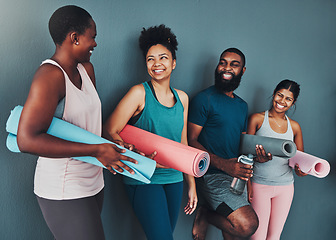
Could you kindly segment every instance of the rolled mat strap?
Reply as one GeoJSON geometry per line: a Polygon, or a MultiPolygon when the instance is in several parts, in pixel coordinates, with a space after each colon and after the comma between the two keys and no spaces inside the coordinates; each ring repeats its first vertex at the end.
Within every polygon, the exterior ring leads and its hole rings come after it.
{"type": "MultiPolygon", "coordinates": [[[[120,148],[126,150],[126,152],[122,154],[138,161],[138,165],[131,162],[122,160],[123,162],[135,171],[135,174],[131,174],[125,170],[121,173],[117,171],[116,172],[121,174],[135,179],[146,183],[150,183],[150,179],[154,172],[156,166],[156,162],[148,158],[136,153],[129,150],[92,133],[72,124],[60,119],[54,117],[47,132],[47,133],[51,135],[68,141],[84,143],[89,144],[97,144],[108,143],[116,145],[120,148]]],[[[19,121],[23,107],[21,106],[16,106],[11,112],[6,124],[6,129],[9,134],[7,141],[7,145],[8,149],[15,152],[19,151],[17,144],[16,138],[19,121]]],[[[75,159],[89,163],[97,166],[104,167],[102,163],[93,157],[88,156],[86,157],[72,157],[75,159]]]]}
{"type": "Polygon", "coordinates": [[[303,152],[301,151],[297,151],[294,157],[293,157],[289,159],[289,164],[293,169],[297,163],[301,171],[310,175],[320,178],[326,177],[329,174],[330,170],[330,165],[328,161],[303,152]]]}
{"type": "Polygon", "coordinates": [[[289,140],[274,138],[254,135],[246,134],[242,134],[241,136],[240,147],[240,153],[243,154],[256,154],[256,145],[262,145],[266,152],[270,152],[272,155],[281,157],[285,157],[290,158],[294,156],[297,150],[297,148],[294,142],[289,140]]]}
{"type": "Polygon", "coordinates": [[[194,148],[172,140],[165,138],[141,129],[130,125],[126,125],[124,129],[119,134],[125,142],[131,143],[138,149],[143,152],[147,155],[152,153],[156,150],[157,154],[154,159],[160,164],[177,170],[196,177],[200,177],[204,175],[208,169],[210,164],[210,157],[208,153],[199,149],[194,148]]]}

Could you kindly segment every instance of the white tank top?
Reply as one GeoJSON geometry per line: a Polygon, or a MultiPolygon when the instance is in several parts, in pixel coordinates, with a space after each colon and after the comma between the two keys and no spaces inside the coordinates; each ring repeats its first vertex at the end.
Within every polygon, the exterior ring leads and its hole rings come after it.
{"type": "MultiPolygon", "coordinates": [[[[48,199],[57,200],[76,199],[95,195],[102,190],[104,186],[103,173],[102,168],[97,166],[70,158],[53,158],[39,157],[36,165],[34,185],[34,192],[37,196],[48,199]]],[[[101,111],[101,103],[96,90],[90,78],[82,64],[78,64],[77,68],[80,74],[82,81],[82,86],[80,90],[72,83],[66,73],[59,64],[52,60],[48,59],[40,64],[51,64],[57,66],[63,71],[65,79],[65,90],[66,88],[64,111],[62,119],[89,131],[101,137],[102,126],[101,111]]]]}
{"type": "MultiPolygon", "coordinates": [[[[288,158],[273,156],[272,160],[264,163],[260,163],[256,162],[254,163],[253,172],[253,176],[252,181],[260,184],[277,186],[278,185],[287,185],[292,184],[294,180],[292,168],[288,165],[288,158]]],[[[278,133],[273,131],[269,123],[269,118],[268,111],[265,112],[264,120],[261,127],[256,133],[256,135],[261,136],[284,139],[293,141],[294,136],[290,122],[287,116],[285,116],[287,120],[287,129],[286,133],[278,133]]]]}

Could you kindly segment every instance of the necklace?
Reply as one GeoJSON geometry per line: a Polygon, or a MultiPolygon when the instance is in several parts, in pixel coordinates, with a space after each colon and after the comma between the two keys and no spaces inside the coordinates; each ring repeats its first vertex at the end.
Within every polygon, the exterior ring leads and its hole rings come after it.
{"type": "Polygon", "coordinates": [[[280,127],[282,126],[276,121],[274,116],[272,117],[275,122],[279,128],[280,127]]]}
{"type": "Polygon", "coordinates": [[[273,119],[279,128],[280,127],[282,126],[279,124],[278,123],[273,116],[273,119]]]}

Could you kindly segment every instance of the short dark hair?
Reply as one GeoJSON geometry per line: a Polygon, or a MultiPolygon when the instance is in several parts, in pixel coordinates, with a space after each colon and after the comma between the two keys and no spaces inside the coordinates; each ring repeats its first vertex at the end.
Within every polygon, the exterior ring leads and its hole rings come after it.
{"type": "Polygon", "coordinates": [[[297,99],[300,93],[300,86],[297,82],[290,80],[287,79],[283,80],[278,84],[274,90],[273,94],[274,94],[278,91],[282,89],[286,89],[292,92],[293,93],[294,101],[294,103],[297,99]]]}
{"type": "Polygon", "coordinates": [[[243,66],[244,68],[245,66],[246,61],[245,56],[239,49],[235,48],[229,48],[225,50],[224,50],[221,55],[221,57],[224,53],[229,52],[235,53],[239,55],[241,57],[243,66]]]}
{"type": "Polygon", "coordinates": [[[91,27],[90,22],[92,18],[90,14],[84,9],[77,6],[72,5],[68,5],[60,8],[55,11],[52,15],[49,21],[49,31],[52,38],[55,44],[61,45],[65,39],[67,34],[72,31],[76,32],[79,34],[83,34],[87,28],[91,27]]]}
{"type": "Polygon", "coordinates": [[[175,35],[171,30],[171,29],[167,27],[163,24],[162,24],[158,26],[154,26],[147,29],[143,28],[143,29],[139,38],[139,45],[141,50],[142,50],[144,57],[146,57],[147,53],[150,48],[151,47],[158,44],[162,45],[168,49],[172,54],[173,59],[176,59],[176,53],[178,43],[175,35]]]}

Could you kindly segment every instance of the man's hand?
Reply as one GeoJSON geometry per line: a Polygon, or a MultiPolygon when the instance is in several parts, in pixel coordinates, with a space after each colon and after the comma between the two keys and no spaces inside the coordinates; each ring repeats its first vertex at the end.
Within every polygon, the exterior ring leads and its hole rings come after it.
{"type": "Polygon", "coordinates": [[[248,180],[248,178],[253,176],[253,166],[247,164],[243,164],[243,163],[237,161],[237,158],[232,158],[224,161],[223,162],[221,169],[223,171],[230,175],[230,176],[239,178],[246,181],[248,180]]]}

